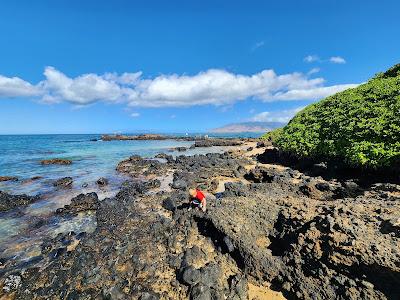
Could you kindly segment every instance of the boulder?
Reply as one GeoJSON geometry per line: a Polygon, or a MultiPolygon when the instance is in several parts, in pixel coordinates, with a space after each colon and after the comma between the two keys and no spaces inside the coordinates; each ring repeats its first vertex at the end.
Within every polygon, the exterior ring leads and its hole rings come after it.
{"type": "Polygon", "coordinates": [[[187,150],[187,148],[185,147],[177,147],[173,149],[179,152],[183,152],[187,150]]]}
{"type": "Polygon", "coordinates": [[[183,270],[182,275],[182,281],[186,284],[191,286],[194,285],[199,282],[201,278],[201,274],[200,271],[192,267],[187,267],[183,270]]]}
{"type": "Polygon", "coordinates": [[[186,181],[185,181],[181,179],[176,179],[178,180],[174,180],[172,184],[172,188],[176,189],[183,190],[187,189],[188,186],[186,181]]]}
{"type": "Polygon", "coordinates": [[[39,200],[41,198],[38,196],[29,196],[24,194],[22,195],[12,195],[0,191],[0,211],[5,211],[21,206],[25,206],[39,200]]]}
{"type": "Polygon", "coordinates": [[[212,298],[210,288],[202,284],[197,284],[191,289],[190,294],[190,299],[193,300],[211,300],[212,298]]]}
{"type": "Polygon", "coordinates": [[[99,186],[104,186],[108,185],[109,182],[108,179],[107,179],[103,177],[99,178],[96,182],[99,186]]]}
{"type": "Polygon", "coordinates": [[[65,177],[57,180],[53,183],[53,186],[60,188],[62,188],[71,187],[73,182],[73,181],[72,177],[65,177]]]}
{"type": "Polygon", "coordinates": [[[176,211],[177,207],[176,201],[175,200],[170,198],[166,198],[165,200],[164,198],[162,205],[164,209],[165,207],[165,209],[173,212],[176,211]]]}
{"type": "Polygon", "coordinates": [[[41,163],[43,165],[68,165],[72,164],[72,161],[67,159],[55,158],[51,159],[42,160],[41,163]]]}

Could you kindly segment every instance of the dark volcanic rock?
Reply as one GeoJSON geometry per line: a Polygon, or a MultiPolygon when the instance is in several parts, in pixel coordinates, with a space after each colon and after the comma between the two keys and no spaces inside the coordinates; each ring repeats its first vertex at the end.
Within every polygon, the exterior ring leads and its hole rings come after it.
{"type": "Polygon", "coordinates": [[[56,210],[57,215],[58,214],[75,214],[82,211],[93,210],[94,210],[98,209],[99,205],[99,201],[98,197],[96,193],[92,192],[93,193],[84,194],[80,194],[77,196],[71,199],[71,203],[69,205],[65,205],[64,208],[60,208],[56,210]]]}
{"type": "Polygon", "coordinates": [[[168,163],[172,163],[174,160],[173,156],[171,155],[169,155],[164,153],[160,153],[156,155],[155,158],[165,159],[168,163]]]}
{"type": "MultiPolygon", "coordinates": [[[[15,299],[153,299],[248,299],[248,281],[257,286],[267,281],[276,289],[283,291],[287,299],[400,299],[399,224],[400,185],[386,183],[366,186],[357,180],[348,181],[338,178],[324,179],[299,170],[264,164],[255,166],[255,162],[233,153],[198,155],[190,157],[181,156],[164,163],[133,157],[121,163],[121,168],[132,174],[141,175],[145,172],[173,174],[173,181],[179,189],[157,193],[147,192],[158,183],[143,181],[125,182],[116,196],[98,202],[96,213],[97,229],[78,240],[63,236],[43,244],[42,255],[51,258],[51,263],[41,267],[41,271],[33,270],[23,273],[21,285],[16,291],[15,299]],[[230,178],[235,182],[227,183],[222,199],[208,201],[206,214],[189,208],[186,188],[200,186],[206,190],[214,189],[222,177],[224,181],[230,178]]],[[[0,278],[0,286],[5,281],[0,278]]],[[[311,163],[306,171],[313,167],[311,163]]]]}
{"type": "Polygon", "coordinates": [[[154,159],[144,159],[138,155],[134,155],[128,159],[120,162],[117,166],[117,171],[123,173],[130,175],[130,176],[139,178],[144,176],[153,175],[161,175],[166,166],[158,160],[154,159]]]}
{"type": "Polygon", "coordinates": [[[185,190],[188,187],[187,182],[181,179],[177,179],[173,181],[172,186],[175,189],[185,190]]]}
{"type": "Polygon", "coordinates": [[[183,152],[188,150],[187,149],[186,147],[177,147],[173,149],[177,151],[179,152],[183,152]]]}
{"type": "Polygon", "coordinates": [[[221,146],[237,146],[242,144],[243,143],[239,140],[233,139],[224,139],[211,138],[207,139],[201,140],[196,140],[194,145],[196,146],[194,147],[202,147],[221,146]]]}
{"type": "Polygon", "coordinates": [[[182,272],[182,280],[185,284],[190,285],[194,285],[199,282],[201,278],[201,274],[199,270],[195,269],[192,267],[186,267],[182,272]]]}
{"type": "Polygon", "coordinates": [[[202,284],[198,284],[191,289],[190,294],[190,299],[193,300],[211,300],[212,298],[210,288],[202,284]]]}
{"type": "Polygon", "coordinates": [[[71,187],[73,182],[73,181],[72,177],[65,177],[57,180],[53,183],[53,186],[60,188],[62,188],[71,187]]]}
{"type": "Polygon", "coordinates": [[[41,163],[43,165],[68,165],[72,164],[72,161],[67,159],[58,158],[54,158],[52,159],[42,160],[41,163]]]}
{"type": "Polygon", "coordinates": [[[176,211],[177,207],[177,204],[175,200],[170,198],[167,198],[163,200],[162,206],[166,209],[170,211],[176,211]]]}
{"type": "Polygon", "coordinates": [[[104,186],[108,185],[109,182],[108,179],[107,179],[103,177],[99,178],[96,182],[99,186],[104,186]]]}
{"type": "Polygon", "coordinates": [[[248,187],[242,183],[240,182],[228,182],[224,184],[225,188],[225,190],[223,194],[224,197],[231,197],[246,196],[248,193],[248,187]]]}
{"type": "Polygon", "coordinates": [[[9,181],[18,181],[18,178],[13,176],[0,176],[0,182],[9,181]]]}
{"type": "Polygon", "coordinates": [[[41,198],[38,196],[16,195],[11,195],[0,191],[0,211],[4,211],[12,209],[21,206],[25,206],[39,200],[41,198]]]}

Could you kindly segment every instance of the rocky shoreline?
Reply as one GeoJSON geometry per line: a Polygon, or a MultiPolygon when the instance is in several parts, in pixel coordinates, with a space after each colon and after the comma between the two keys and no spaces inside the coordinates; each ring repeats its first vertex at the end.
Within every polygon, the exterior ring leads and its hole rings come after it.
{"type": "Polygon", "coordinates": [[[269,143],[246,142],[227,153],[175,157],[160,153],[155,159],[144,159],[136,155],[119,163],[116,170],[131,177],[115,197],[100,201],[95,193],[75,197],[69,205],[56,212],[64,217],[90,211],[96,214],[97,227],[94,233],[66,233],[43,243],[41,253],[37,260],[46,259],[47,263],[41,266],[30,265],[22,266],[14,264],[12,258],[0,260],[0,298],[11,299],[289,299],[400,299],[400,184],[384,182],[371,182],[362,185],[360,178],[337,178],[313,171],[326,168],[316,165],[298,169],[284,166],[269,143]],[[188,209],[188,189],[192,187],[198,187],[217,196],[217,200],[209,201],[207,213],[188,209]]]}

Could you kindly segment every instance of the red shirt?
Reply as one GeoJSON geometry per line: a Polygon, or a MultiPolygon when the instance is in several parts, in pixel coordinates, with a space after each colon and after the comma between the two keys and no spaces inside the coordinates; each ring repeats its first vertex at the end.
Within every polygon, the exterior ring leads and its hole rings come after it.
{"type": "Polygon", "coordinates": [[[205,199],[205,195],[199,190],[196,190],[196,194],[195,198],[201,201],[203,201],[205,199]]]}

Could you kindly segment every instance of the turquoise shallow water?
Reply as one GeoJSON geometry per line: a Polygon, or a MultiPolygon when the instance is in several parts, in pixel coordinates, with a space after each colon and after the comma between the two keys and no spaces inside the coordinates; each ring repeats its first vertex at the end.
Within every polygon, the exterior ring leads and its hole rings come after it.
{"type": "Polygon", "coordinates": [[[80,193],[97,192],[100,199],[113,196],[118,190],[122,182],[128,178],[114,171],[118,162],[135,154],[145,157],[152,157],[161,152],[177,155],[191,155],[212,152],[222,152],[224,148],[216,147],[191,149],[185,152],[170,152],[170,149],[180,146],[187,147],[191,146],[194,142],[173,140],[153,141],[92,141],[100,139],[100,135],[34,135],[0,136],[0,176],[17,176],[19,181],[0,182],[0,190],[14,194],[20,194],[41,195],[41,200],[31,205],[0,213],[0,257],[25,263],[32,260],[36,261],[40,254],[40,245],[43,239],[55,237],[59,233],[73,231],[77,233],[94,231],[96,225],[95,216],[89,212],[70,218],[61,218],[53,214],[56,209],[69,203],[72,198],[80,193]],[[52,184],[56,179],[68,176],[73,177],[73,188],[65,190],[56,190],[52,184]],[[71,165],[54,165],[44,166],[40,164],[41,159],[64,158],[74,161],[71,165]],[[100,176],[108,179],[110,184],[101,190],[95,183],[100,176]],[[41,178],[34,180],[30,179],[37,176],[41,178]],[[81,188],[84,183],[88,186],[81,188]]]}

